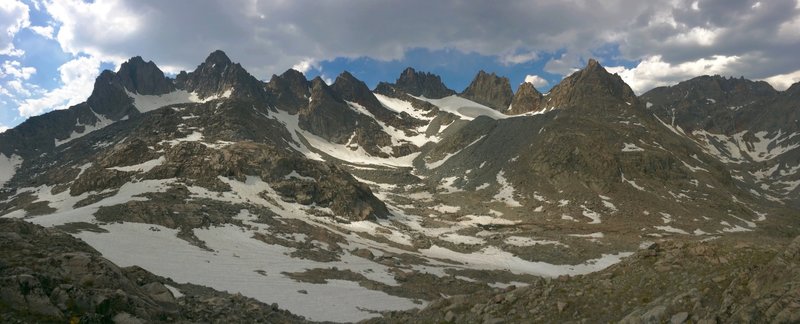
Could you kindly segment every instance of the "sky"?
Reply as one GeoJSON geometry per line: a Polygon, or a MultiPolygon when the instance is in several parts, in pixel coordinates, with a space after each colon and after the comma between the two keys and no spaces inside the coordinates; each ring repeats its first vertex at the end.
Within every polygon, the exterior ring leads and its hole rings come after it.
{"type": "Polygon", "coordinates": [[[719,75],[767,81],[780,91],[800,80],[800,0],[548,0],[530,1],[402,0],[172,0],[0,0],[0,131],[18,125],[30,117],[84,102],[91,92],[95,78],[104,69],[116,70],[121,63],[136,55],[155,62],[167,75],[193,70],[211,52],[220,48],[259,79],[269,80],[270,76],[294,67],[310,78],[320,76],[329,82],[346,69],[373,88],[379,81],[393,82],[406,66],[440,75],[447,86],[461,92],[480,69],[509,77],[514,91],[521,82],[531,82],[543,93],[594,57],[612,73],[617,73],[639,94],[658,86],[670,85],[700,75],[719,75]]]}

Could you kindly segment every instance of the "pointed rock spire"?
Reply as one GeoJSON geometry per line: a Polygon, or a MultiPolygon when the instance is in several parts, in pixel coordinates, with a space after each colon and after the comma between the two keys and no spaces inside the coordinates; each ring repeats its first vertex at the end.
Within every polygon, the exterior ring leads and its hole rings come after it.
{"type": "Polygon", "coordinates": [[[437,99],[456,94],[454,93],[456,92],[448,88],[442,83],[441,78],[437,75],[425,72],[417,71],[409,66],[401,74],[397,80],[395,86],[396,88],[414,96],[420,96],[433,99],[437,99]]]}
{"type": "Polygon", "coordinates": [[[541,105],[543,100],[543,96],[530,82],[523,82],[519,87],[513,98],[510,108],[504,113],[511,115],[524,114],[522,113],[535,112],[541,110],[541,105]]]}
{"type": "Polygon", "coordinates": [[[274,101],[275,106],[279,109],[289,112],[291,114],[296,114],[298,110],[307,105],[311,95],[310,90],[311,84],[302,73],[293,69],[289,69],[279,76],[274,74],[266,86],[266,90],[274,101]]]}
{"type": "Polygon", "coordinates": [[[268,96],[262,82],[258,80],[250,74],[238,63],[233,63],[224,52],[220,50],[216,50],[209,55],[204,62],[199,65],[192,73],[181,72],[176,76],[176,86],[181,89],[196,93],[202,98],[214,96],[224,97],[229,96],[267,100],[268,96]]]}
{"type": "Polygon", "coordinates": [[[356,78],[348,72],[344,70],[336,79],[334,83],[331,87],[343,100],[354,102],[362,106],[373,115],[377,119],[384,122],[389,122],[397,118],[395,113],[385,108],[370,90],[364,82],[356,78]]]}
{"type": "Polygon", "coordinates": [[[623,81],[619,75],[609,73],[594,59],[589,59],[585,68],[572,74],[553,87],[546,98],[544,106],[564,108],[582,106],[592,106],[601,100],[613,100],[620,104],[627,103],[631,105],[638,103],[637,97],[631,88],[623,81]]]}
{"type": "Polygon", "coordinates": [[[499,111],[506,111],[513,100],[513,93],[511,88],[509,79],[505,77],[500,77],[493,73],[489,74],[481,70],[466,89],[460,95],[463,97],[495,109],[499,111]]]}
{"type": "Polygon", "coordinates": [[[215,65],[226,66],[232,64],[232,62],[225,52],[221,50],[216,50],[209,54],[204,63],[211,65],[215,65]]]}
{"type": "Polygon", "coordinates": [[[136,56],[123,63],[116,74],[116,78],[121,85],[131,92],[146,95],[161,95],[173,91],[175,87],[171,81],[165,77],[163,72],[151,61],[145,62],[140,56],[136,56]]]}

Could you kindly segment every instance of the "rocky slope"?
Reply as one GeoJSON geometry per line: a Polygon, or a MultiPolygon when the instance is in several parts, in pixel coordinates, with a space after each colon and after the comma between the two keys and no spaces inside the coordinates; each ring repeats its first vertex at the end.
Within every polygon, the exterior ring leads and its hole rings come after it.
{"type": "Polygon", "coordinates": [[[120,268],[106,259],[85,243],[57,229],[48,229],[19,220],[0,219],[0,242],[3,247],[0,251],[0,321],[7,323],[53,322],[106,323],[112,322],[139,323],[152,323],[167,322],[186,323],[231,321],[235,322],[250,321],[277,323],[299,323],[305,320],[277,308],[240,295],[232,295],[189,284],[179,284],[169,279],[154,275],[138,267],[120,268]]]}
{"type": "Polygon", "coordinates": [[[418,312],[388,313],[384,318],[368,321],[368,323],[398,323],[421,322],[470,323],[582,322],[656,323],[718,323],[723,322],[758,323],[791,323],[800,321],[800,308],[795,301],[800,295],[800,237],[790,243],[766,242],[751,237],[745,240],[701,242],[668,241],[651,244],[624,261],[600,272],[582,276],[565,276],[554,279],[535,280],[525,287],[509,287],[475,295],[456,295],[439,299],[418,312]]]}
{"type": "MultiPolygon", "coordinates": [[[[693,142],[675,134],[656,119],[618,77],[607,72],[594,61],[585,68],[567,78],[551,92],[552,101],[566,105],[541,115],[501,119],[477,118],[459,128],[449,127],[450,134],[421,154],[417,166],[428,169],[420,172],[432,187],[447,183],[452,188],[446,197],[465,199],[466,210],[481,210],[487,199],[500,203],[489,208],[504,212],[504,217],[521,221],[535,233],[548,236],[561,231],[583,231],[587,233],[617,233],[603,241],[619,244],[642,237],[681,234],[703,236],[715,233],[755,229],[767,214],[779,219],[790,217],[792,211],[766,203],[736,185],[724,165],[693,142]],[[720,205],[737,206],[732,209],[719,209],[720,205]]],[[[531,253],[522,248],[514,253],[531,253]]],[[[518,225],[508,231],[520,230],[518,225]]]]}
{"type": "Polygon", "coordinates": [[[702,76],[668,87],[656,88],[643,95],[641,100],[647,102],[648,109],[677,132],[695,142],[707,152],[725,163],[734,175],[738,185],[757,193],[762,199],[800,206],[798,186],[800,180],[796,171],[800,163],[800,128],[796,89],[800,86],[796,84],[783,92],[775,91],[768,83],[715,76],[702,76]]]}

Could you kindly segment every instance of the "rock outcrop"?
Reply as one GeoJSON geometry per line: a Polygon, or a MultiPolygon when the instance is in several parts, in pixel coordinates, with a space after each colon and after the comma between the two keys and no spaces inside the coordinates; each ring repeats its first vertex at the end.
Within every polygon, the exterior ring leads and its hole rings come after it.
{"type": "Polygon", "coordinates": [[[175,81],[177,88],[196,93],[201,98],[208,98],[214,96],[220,97],[225,96],[233,96],[241,98],[249,98],[255,100],[268,101],[268,97],[264,88],[264,84],[251,75],[238,63],[233,63],[224,52],[218,50],[211,53],[202,64],[201,64],[192,72],[188,73],[181,71],[176,77],[175,81]]]}
{"type": "Polygon", "coordinates": [[[302,73],[293,69],[290,69],[279,76],[274,74],[266,86],[266,90],[277,109],[286,111],[291,114],[295,114],[302,108],[308,105],[311,94],[311,84],[302,73]]]}
{"type": "Polygon", "coordinates": [[[145,62],[140,56],[136,56],[121,65],[119,70],[116,74],[117,79],[121,85],[131,92],[143,95],[160,95],[176,90],[171,80],[165,77],[163,72],[151,61],[145,62]]]}
{"type": "Polygon", "coordinates": [[[544,107],[549,108],[587,108],[620,104],[637,105],[639,101],[632,89],[625,83],[619,75],[608,73],[595,59],[590,59],[585,68],[571,75],[552,88],[545,100],[544,107]]]}
{"type": "MultiPolygon", "coordinates": [[[[4,323],[48,322],[100,323],[121,322],[127,323],[166,322],[190,323],[195,322],[244,322],[259,318],[268,318],[276,322],[306,322],[301,318],[293,315],[288,312],[239,295],[232,295],[189,284],[178,284],[171,280],[156,276],[138,267],[121,268],[104,258],[95,250],[82,241],[58,229],[48,229],[20,220],[0,218],[0,289],[0,321],[4,323]],[[181,295],[172,294],[179,290],[181,295]]],[[[63,227],[68,229],[78,223],[63,227]]]]}
{"type": "Polygon", "coordinates": [[[502,112],[507,110],[513,99],[514,95],[511,88],[509,79],[505,77],[500,77],[493,73],[489,74],[481,70],[466,89],[459,95],[463,97],[492,108],[502,112]]]}
{"type": "Polygon", "coordinates": [[[356,112],[349,108],[346,102],[339,97],[321,78],[317,77],[311,81],[311,94],[310,101],[307,107],[299,111],[299,124],[301,128],[332,142],[340,144],[346,144],[355,130],[357,121],[357,116],[356,112]]]}
{"type": "Polygon", "coordinates": [[[363,81],[357,79],[351,74],[345,71],[338,76],[331,88],[334,91],[344,100],[358,104],[363,107],[378,120],[390,124],[396,124],[394,120],[399,118],[397,114],[385,108],[378,100],[363,81]]]}
{"type": "Polygon", "coordinates": [[[513,98],[510,108],[504,113],[511,115],[515,115],[533,112],[537,112],[542,109],[543,95],[530,83],[524,81],[519,87],[513,98]]]}
{"type": "Polygon", "coordinates": [[[769,247],[751,243],[716,243],[669,241],[652,244],[624,261],[601,272],[579,276],[562,276],[552,280],[539,279],[524,287],[513,286],[488,292],[452,296],[431,302],[428,307],[420,311],[388,313],[383,319],[370,320],[366,323],[449,322],[460,323],[508,323],[563,322],[579,319],[595,322],[645,323],[794,323],[800,321],[800,306],[796,301],[800,294],[800,266],[798,262],[799,238],[777,253],[769,247]],[[615,296],[607,299],[601,296],[615,296]]]}
{"type": "Polygon", "coordinates": [[[427,72],[417,71],[409,66],[401,74],[394,85],[396,88],[414,96],[435,99],[446,97],[455,94],[455,91],[448,88],[442,83],[440,76],[427,72]]]}

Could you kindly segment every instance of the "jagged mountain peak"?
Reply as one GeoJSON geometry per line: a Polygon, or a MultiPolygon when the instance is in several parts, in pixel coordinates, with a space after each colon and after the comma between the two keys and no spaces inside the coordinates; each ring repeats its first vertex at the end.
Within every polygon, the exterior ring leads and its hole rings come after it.
{"type": "Polygon", "coordinates": [[[358,79],[349,72],[345,71],[339,75],[334,83],[331,87],[342,99],[359,104],[363,107],[377,119],[390,124],[398,124],[397,115],[384,107],[364,82],[358,79]]]}
{"type": "Polygon", "coordinates": [[[334,99],[338,102],[342,102],[342,100],[336,92],[332,90],[330,86],[319,76],[317,76],[310,81],[311,95],[312,101],[319,96],[323,96],[328,97],[334,99]]]}
{"type": "Polygon", "coordinates": [[[749,100],[774,96],[778,93],[771,85],[764,81],[754,81],[743,78],[724,77],[719,75],[703,75],[679,83],[675,85],[655,88],[642,95],[643,98],[657,96],[661,93],[668,93],[673,92],[677,97],[678,93],[680,97],[674,99],[704,102],[709,99],[718,102],[730,101],[735,102],[743,100],[749,100]]]}
{"type": "Polygon", "coordinates": [[[141,56],[136,56],[121,64],[119,71],[116,74],[116,78],[121,85],[131,92],[146,95],[158,95],[170,92],[175,88],[171,80],[165,77],[163,71],[160,70],[154,62],[150,61],[145,62],[141,56]]]}
{"type": "Polygon", "coordinates": [[[310,96],[310,83],[306,78],[304,74],[294,69],[289,69],[280,75],[273,75],[266,86],[266,90],[269,94],[277,108],[288,112],[294,114],[307,104],[310,96]]]}
{"type": "Polygon", "coordinates": [[[511,88],[509,78],[498,76],[493,72],[490,74],[481,69],[470,84],[460,95],[463,97],[493,108],[499,111],[506,111],[511,103],[514,95],[511,88]]]}
{"type": "Polygon", "coordinates": [[[399,76],[394,86],[398,89],[404,91],[409,94],[415,96],[420,96],[428,98],[437,99],[456,94],[454,93],[456,92],[446,87],[441,80],[440,76],[427,72],[417,71],[411,67],[407,67],[399,76]]]}
{"type": "Polygon", "coordinates": [[[719,100],[723,97],[731,98],[748,97],[765,97],[777,94],[777,91],[768,83],[764,81],[754,81],[741,77],[737,78],[731,77],[725,77],[718,75],[708,76],[710,75],[704,75],[679,83],[676,87],[683,88],[689,88],[684,90],[691,91],[696,94],[708,95],[715,95],[720,96],[715,100],[719,100]]]}
{"type": "Polygon", "coordinates": [[[306,82],[308,81],[304,74],[301,72],[297,70],[290,68],[280,75],[280,77],[285,79],[288,80],[301,80],[306,82]]]}
{"type": "Polygon", "coordinates": [[[347,71],[344,71],[338,75],[333,84],[329,85],[336,91],[340,93],[352,92],[363,93],[371,93],[370,89],[367,87],[365,83],[357,78],[347,71]]]}
{"type": "Polygon", "coordinates": [[[587,65],[582,69],[573,73],[551,89],[546,101],[545,106],[552,108],[561,108],[589,106],[597,105],[597,101],[600,99],[633,105],[638,103],[637,97],[631,88],[622,79],[619,75],[609,73],[596,59],[589,59],[587,65]]]}
{"type": "Polygon", "coordinates": [[[515,92],[510,108],[504,113],[513,115],[539,111],[541,109],[541,105],[543,98],[543,94],[536,89],[532,83],[524,82],[518,87],[516,94],[515,92]]]}
{"type": "Polygon", "coordinates": [[[229,65],[233,63],[227,55],[226,53],[221,50],[215,50],[206,57],[204,63],[211,65],[218,65],[225,66],[229,65]]]}
{"type": "Polygon", "coordinates": [[[223,97],[234,96],[244,98],[257,98],[267,100],[267,95],[263,83],[254,77],[248,72],[238,63],[233,63],[224,52],[220,50],[216,50],[209,55],[206,60],[197,67],[193,72],[187,73],[183,71],[177,75],[176,80],[177,87],[188,91],[197,93],[201,98],[206,98],[214,96],[223,97]]]}

